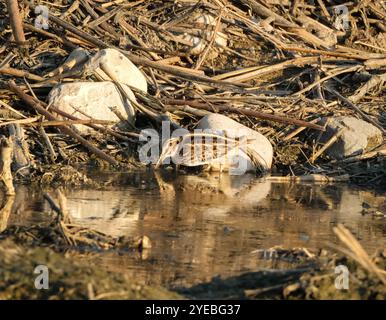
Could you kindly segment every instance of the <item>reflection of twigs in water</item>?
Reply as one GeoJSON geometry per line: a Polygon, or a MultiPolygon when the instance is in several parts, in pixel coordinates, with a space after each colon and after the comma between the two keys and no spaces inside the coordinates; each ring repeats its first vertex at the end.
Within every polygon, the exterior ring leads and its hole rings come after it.
{"type": "Polygon", "coordinates": [[[15,193],[12,176],[11,169],[11,164],[12,160],[11,157],[12,153],[12,149],[13,149],[11,140],[6,138],[2,138],[0,142],[0,178],[1,180],[4,184],[6,191],[6,195],[14,195],[15,193]]]}
{"type": "Polygon", "coordinates": [[[141,250],[151,248],[151,240],[146,236],[139,237],[132,239],[124,237],[119,238],[115,238],[97,231],[92,230],[75,224],[72,222],[67,209],[67,200],[64,194],[58,189],[56,193],[59,204],[47,193],[44,194],[44,197],[52,208],[57,214],[54,220],[50,225],[49,228],[53,228],[57,231],[59,231],[66,244],[72,247],[76,247],[78,245],[84,245],[107,249],[114,247],[127,248],[134,247],[141,250]]]}
{"type": "Polygon", "coordinates": [[[67,224],[71,224],[72,222],[67,209],[67,200],[65,196],[60,189],[56,189],[56,195],[58,199],[59,203],[59,205],[57,205],[55,201],[48,193],[44,193],[44,197],[47,201],[52,209],[53,210],[58,214],[63,222],[67,224]]]}
{"type": "Polygon", "coordinates": [[[0,233],[4,231],[7,227],[9,218],[14,201],[15,197],[13,196],[8,196],[4,198],[2,208],[1,206],[0,213],[0,233]]]}
{"type": "Polygon", "coordinates": [[[377,267],[357,240],[351,233],[350,231],[341,224],[338,224],[338,226],[334,228],[334,232],[338,237],[341,242],[348,248],[348,250],[344,248],[336,248],[340,251],[349,257],[356,261],[365,269],[370,273],[377,275],[380,280],[386,285],[386,278],[383,271],[377,267]]]}
{"type": "MultiPolygon", "coordinates": [[[[77,237],[71,233],[67,226],[72,224],[72,222],[68,214],[67,207],[67,200],[63,193],[57,188],[56,194],[60,205],[57,205],[54,199],[47,193],[44,194],[44,197],[47,201],[51,207],[57,214],[57,215],[54,221],[63,237],[68,245],[72,246],[76,246],[77,242],[76,243],[77,237]]],[[[83,242],[90,243],[90,241],[81,241],[83,242]]],[[[87,240],[85,239],[77,239],[80,240],[87,240]]]]}
{"type": "Polygon", "coordinates": [[[154,171],[154,176],[158,184],[160,191],[160,193],[168,198],[174,198],[176,194],[175,189],[172,183],[166,182],[162,177],[159,171],[154,171]]]}
{"type": "Polygon", "coordinates": [[[264,179],[274,182],[287,182],[291,181],[298,182],[326,183],[333,182],[346,182],[349,180],[350,176],[346,174],[334,177],[320,174],[307,174],[309,175],[297,176],[269,176],[264,179]]]}

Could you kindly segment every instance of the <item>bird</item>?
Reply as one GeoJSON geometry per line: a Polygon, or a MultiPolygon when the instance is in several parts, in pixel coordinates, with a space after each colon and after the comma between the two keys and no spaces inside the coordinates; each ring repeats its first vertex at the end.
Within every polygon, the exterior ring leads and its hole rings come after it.
{"type": "Polygon", "coordinates": [[[232,171],[237,163],[234,157],[239,157],[238,161],[247,160],[248,157],[255,168],[262,172],[268,169],[268,166],[263,158],[254,150],[250,147],[250,143],[255,139],[249,139],[245,136],[233,138],[228,137],[225,133],[221,134],[200,132],[193,132],[177,137],[173,137],[167,140],[163,144],[161,154],[154,168],[158,169],[161,165],[166,163],[168,158],[172,160],[174,164],[190,167],[202,166],[206,166],[206,170],[219,171],[232,171]]]}

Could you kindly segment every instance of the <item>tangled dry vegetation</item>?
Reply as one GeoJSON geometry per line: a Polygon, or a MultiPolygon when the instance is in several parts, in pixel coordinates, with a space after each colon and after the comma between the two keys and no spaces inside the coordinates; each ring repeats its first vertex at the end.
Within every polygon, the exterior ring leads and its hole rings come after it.
{"type": "Polygon", "coordinates": [[[386,119],[385,83],[386,55],[386,9],[384,1],[376,0],[343,2],[335,0],[275,1],[244,0],[160,1],[57,0],[53,1],[19,1],[26,41],[20,46],[12,35],[9,18],[4,5],[0,10],[0,76],[1,131],[13,135],[20,145],[17,173],[19,178],[33,175],[54,164],[88,163],[138,166],[138,136],[141,128],[158,127],[164,118],[191,129],[205,110],[226,114],[267,136],[274,148],[274,171],[284,174],[298,175],[312,173],[334,176],[346,174],[355,182],[381,186],[385,184],[385,144],[362,155],[338,161],[329,159],[324,153],[325,147],[318,139],[318,120],[325,116],[352,115],[371,123],[385,133],[386,119]],[[138,103],[139,116],[135,128],[130,131],[105,130],[102,123],[92,119],[84,125],[93,126],[96,132],[86,138],[72,134],[67,129],[78,120],[55,121],[46,115],[44,102],[50,89],[57,83],[73,82],[77,79],[92,80],[91,76],[75,70],[56,71],[71,51],[79,47],[94,52],[102,48],[117,48],[143,71],[149,84],[149,95],[135,92],[138,103]],[[227,45],[216,44],[213,35],[204,39],[204,49],[196,55],[186,39],[190,36],[203,37],[203,30],[210,28],[225,34],[227,45]],[[48,29],[36,27],[35,23],[39,16],[34,10],[38,3],[48,8],[48,29]],[[209,26],[194,22],[193,17],[200,14],[210,14],[216,22],[209,26]]]}

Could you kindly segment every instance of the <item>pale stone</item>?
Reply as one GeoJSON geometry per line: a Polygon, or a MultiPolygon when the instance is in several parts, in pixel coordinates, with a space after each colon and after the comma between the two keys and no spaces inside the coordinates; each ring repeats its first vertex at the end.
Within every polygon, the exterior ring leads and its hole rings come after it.
{"type": "MultiPolygon", "coordinates": [[[[215,132],[224,133],[229,138],[244,138],[248,139],[248,147],[258,155],[260,166],[264,168],[264,170],[268,170],[272,167],[273,151],[272,145],[266,137],[258,132],[243,125],[233,120],[226,116],[218,114],[210,114],[200,120],[197,125],[197,129],[202,129],[206,131],[210,130],[215,132]]],[[[213,163],[211,169],[214,170],[224,170],[237,166],[241,161],[245,161],[246,165],[246,171],[255,171],[257,167],[246,153],[241,149],[234,149],[234,155],[231,151],[226,158],[228,162],[225,166],[222,164],[213,163]]]]}
{"type": "Polygon", "coordinates": [[[349,116],[339,116],[341,117],[329,118],[323,118],[321,121],[322,126],[327,123],[326,132],[322,134],[320,141],[322,143],[327,142],[331,137],[342,129],[344,130],[343,132],[335,143],[325,151],[326,154],[335,159],[339,159],[364,153],[381,144],[383,140],[382,133],[377,127],[365,121],[349,116]]]}
{"type": "MultiPolygon", "coordinates": [[[[48,99],[49,104],[80,119],[93,119],[114,121],[118,124],[121,120],[117,116],[110,108],[115,107],[129,122],[133,123],[135,118],[135,112],[130,102],[127,98],[122,96],[118,88],[111,82],[76,82],[74,83],[58,84],[53,88],[49,94],[48,99]]],[[[92,132],[92,129],[84,125],[74,125],[82,133],[92,132]]],[[[123,85],[123,87],[130,98],[135,101],[135,96],[127,86],[123,85]]]]}
{"type": "Polygon", "coordinates": [[[145,77],[143,74],[128,58],[118,51],[114,49],[104,49],[97,52],[89,61],[86,65],[86,69],[90,71],[93,70],[99,75],[102,80],[109,81],[114,80],[120,83],[133,87],[142,91],[147,92],[147,82],[145,77]],[[114,78],[113,80],[110,76],[114,78]]]}
{"type": "MultiPolygon", "coordinates": [[[[196,55],[198,55],[203,52],[205,48],[209,42],[212,38],[214,31],[208,30],[210,31],[200,31],[199,36],[195,36],[192,34],[184,34],[183,37],[184,40],[190,42],[191,46],[190,53],[196,55]]],[[[214,17],[210,15],[206,14],[204,15],[200,15],[196,17],[192,22],[204,25],[213,26],[213,28],[216,24],[216,21],[214,17]]],[[[214,46],[220,47],[227,47],[227,35],[219,31],[215,34],[214,46]]],[[[214,57],[213,52],[212,55],[214,57]]]]}

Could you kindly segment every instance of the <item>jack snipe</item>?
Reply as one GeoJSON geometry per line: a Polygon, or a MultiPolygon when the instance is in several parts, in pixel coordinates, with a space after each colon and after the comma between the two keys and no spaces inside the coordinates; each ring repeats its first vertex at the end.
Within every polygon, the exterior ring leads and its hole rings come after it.
{"type": "Polygon", "coordinates": [[[156,169],[163,164],[168,163],[166,160],[171,159],[174,164],[191,167],[206,165],[220,165],[221,169],[225,171],[231,170],[234,165],[234,158],[238,157],[247,161],[249,159],[253,164],[255,168],[263,172],[269,169],[264,159],[258,153],[250,147],[250,143],[255,139],[247,139],[245,136],[233,138],[227,137],[226,134],[216,134],[199,132],[199,133],[194,132],[179,137],[171,138],[163,143],[162,152],[156,165],[156,169]]]}

